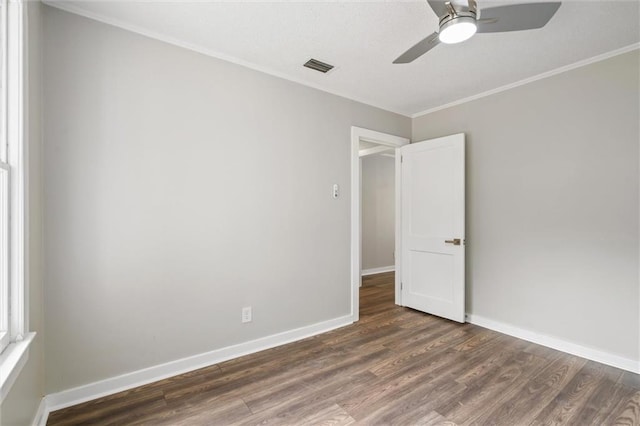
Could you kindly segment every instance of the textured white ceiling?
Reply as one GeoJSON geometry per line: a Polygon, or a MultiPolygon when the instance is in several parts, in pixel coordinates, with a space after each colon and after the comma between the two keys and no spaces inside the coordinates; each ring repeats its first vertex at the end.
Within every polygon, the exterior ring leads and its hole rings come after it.
{"type": "MultiPolygon", "coordinates": [[[[637,43],[640,39],[640,1],[565,1],[547,26],[540,30],[495,34],[480,34],[460,45],[440,45],[411,64],[395,65],[391,62],[404,51],[430,33],[437,30],[437,18],[425,1],[275,2],[153,1],[69,1],[51,0],[48,4],[196,49],[209,54],[376,106],[410,116],[446,104],[637,43]],[[336,68],[326,75],[301,67],[311,57],[333,64],[336,68]]],[[[480,9],[506,3],[478,0],[480,9]]]]}

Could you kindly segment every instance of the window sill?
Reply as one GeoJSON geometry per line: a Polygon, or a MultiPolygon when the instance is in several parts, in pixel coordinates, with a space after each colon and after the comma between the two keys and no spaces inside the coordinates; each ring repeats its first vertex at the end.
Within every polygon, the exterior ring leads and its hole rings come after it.
{"type": "Polygon", "coordinates": [[[27,334],[23,340],[18,342],[9,344],[0,356],[0,404],[9,393],[11,387],[14,383],[20,372],[28,360],[29,348],[36,334],[35,331],[27,334]]]}

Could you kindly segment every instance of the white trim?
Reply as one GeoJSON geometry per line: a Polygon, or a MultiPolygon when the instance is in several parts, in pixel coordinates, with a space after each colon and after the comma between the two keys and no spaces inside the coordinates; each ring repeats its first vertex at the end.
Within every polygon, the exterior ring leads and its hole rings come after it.
{"type": "Polygon", "coordinates": [[[43,397],[41,400],[33,420],[32,422],[32,426],[46,426],[46,425],[50,411],[47,405],[47,398],[43,397]]]}
{"type": "Polygon", "coordinates": [[[395,265],[389,265],[391,266],[378,267],[376,268],[364,269],[361,271],[361,275],[364,276],[388,272],[395,271],[395,265]]]}
{"type": "Polygon", "coordinates": [[[0,405],[4,400],[4,399],[8,394],[11,387],[22,369],[28,360],[29,352],[29,347],[34,338],[36,333],[28,333],[21,341],[10,344],[0,356],[0,364],[3,368],[0,368],[0,405]]]}
{"type": "Polygon", "coordinates": [[[411,142],[408,138],[401,137],[372,130],[369,129],[352,126],[352,138],[354,135],[354,131],[358,138],[358,144],[360,140],[361,141],[394,147],[403,146],[411,142]]]}
{"type": "Polygon", "coordinates": [[[367,149],[362,149],[358,152],[360,157],[364,157],[373,155],[386,152],[395,149],[385,146],[375,146],[377,147],[365,148],[367,149]]]}
{"type": "Polygon", "coordinates": [[[601,61],[623,54],[627,53],[640,48],[640,43],[634,43],[634,44],[608,52],[561,67],[512,83],[471,96],[467,97],[439,106],[416,113],[409,116],[413,119],[438,111],[469,102],[495,94],[521,86],[565,72],[601,61]]]}
{"type": "Polygon", "coordinates": [[[331,90],[298,77],[296,77],[232,56],[214,51],[210,49],[196,44],[192,44],[133,24],[123,22],[119,20],[96,13],[87,11],[68,3],[62,3],[50,0],[44,0],[43,4],[110,25],[154,39],[232,63],[270,75],[315,89],[327,93],[348,99],[406,117],[410,117],[410,113],[389,108],[365,99],[335,90],[331,90]]]}
{"type": "MultiPolygon", "coordinates": [[[[44,426],[50,412],[173,376],[227,360],[298,340],[348,325],[353,322],[351,315],[339,318],[240,344],[156,366],[49,395],[42,399],[32,426],[44,426]]],[[[466,314],[466,320],[472,324],[588,359],[636,373],[640,373],[640,362],[621,357],[568,342],[472,314],[466,314]]]]}
{"type": "Polygon", "coordinates": [[[7,92],[9,109],[7,127],[8,149],[8,162],[12,169],[10,177],[10,257],[9,261],[10,279],[10,300],[11,314],[9,322],[12,342],[22,340],[28,327],[26,315],[25,244],[28,239],[26,217],[27,212],[26,197],[26,183],[25,179],[27,158],[24,143],[24,68],[23,64],[24,56],[24,17],[22,1],[9,1],[8,14],[9,35],[8,40],[8,81],[7,92]]]}
{"type": "Polygon", "coordinates": [[[6,163],[0,162],[0,245],[0,303],[5,307],[9,309],[4,309],[0,318],[0,354],[8,346],[11,341],[10,327],[10,307],[11,303],[10,294],[10,276],[9,272],[10,236],[10,193],[10,168],[6,163]]]}
{"type": "Polygon", "coordinates": [[[26,333],[28,329],[27,306],[26,246],[28,237],[27,208],[26,156],[24,116],[24,72],[26,68],[23,63],[25,55],[25,22],[24,4],[22,0],[11,0],[6,3],[5,15],[7,28],[6,39],[6,90],[5,95],[7,100],[5,136],[7,141],[7,162],[10,168],[9,181],[9,257],[8,261],[9,277],[9,300],[7,305],[10,311],[8,328],[9,342],[0,356],[0,402],[5,398],[28,358],[28,349],[36,333],[26,333]]]}
{"type": "Polygon", "coordinates": [[[515,326],[472,314],[466,314],[467,321],[475,325],[554,349],[567,353],[638,374],[640,374],[640,360],[635,360],[571,342],[563,339],[520,328],[515,326]]]}
{"type": "MultiPolygon", "coordinates": [[[[361,283],[361,213],[360,209],[361,185],[361,171],[359,151],[360,142],[365,141],[387,146],[397,149],[410,143],[409,139],[354,126],[351,126],[351,133],[351,249],[351,312],[354,322],[359,320],[359,290],[361,283]]],[[[396,256],[395,261],[397,266],[399,263],[397,240],[397,231],[396,234],[396,256]]],[[[396,156],[396,164],[397,166],[399,156],[396,156]]],[[[396,282],[398,282],[398,274],[396,274],[396,282]]],[[[396,165],[396,177],[398,168],[396,165]]],[[[396,219],[396,230],[398,221],[396,219]]]]}
{"type": "Polygon", "coordinates": [[[8,148],[7,144],[8,140],[7,135],[7,123],[8,119],[7,115],[8,107],[8,97],[6,96],[8,84],[8,68],[7,64],[9,43],[8,42],[8,0],[1,0],[2,6],[2,10],[0,13],[0,28],[1,32],[0,39],[0,54],[2,62],[2,66],[0,68],[0,77],[2,88],[0,91],[0,101],[3,105],[0,109],[3,113],[0,123],[0,132],[2,132],[2,137],[0,137],[0,161],[7,161],[7,152],[8,148]]]}
{"type": "Polygon", "coordinates": [[[394,291],[395,296],[394,301],[396,305],[403,306],[402,299],[402,220],[401,222],[402,214],[402,154],[398,151],[395,156],[395,240],[394,260],[396,264],[395,274],[394,291]]]}
{"type": "Polygon", "coordinates": [[[354,323],[351,314],[307,326],[291,330],[208,352],[188,357],[136,371],[55,393],[46,396],[47,411],[53,411],[140,386],[235,358],[296,341],[354,323]]]}

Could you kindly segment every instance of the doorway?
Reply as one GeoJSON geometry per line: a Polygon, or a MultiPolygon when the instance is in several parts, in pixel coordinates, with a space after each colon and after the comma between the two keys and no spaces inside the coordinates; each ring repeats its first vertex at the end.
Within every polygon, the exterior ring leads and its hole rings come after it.
{"type": "Polygon", "coordinates": [[[374,307],[380,305],[394,309],[395,257],[395,148],[361,141],[360,146],[361,194],[361,258],[360,321],[364,320],[368,314],[379,311],[374,307]]]}
{"type": "MultiPolygon", "coordinates": [[[[352,127],[351,136],[351,254],[351,313],[354,322],[359,320],[359,306],[360,288],[362,281],[362,212],[361,199],[362,195],[361,180],[361,155],[366,156],[377,154],[386,154],[394,156],[396,181],[395,192],[400,191],[398,174],[400,170],[399,164],[400,160],[399,156],[395,155],[397,149],[409,143],[409,139],[357,127],[352,127]]],[[[395,286],[395,303],[399,305],[400,287],[398,276],[398,265],[394,264],[396,273],[395,286]]],[[[395,235],[395,242],[396,252],[400,245],[400,231],[397,227],[398,220],[396,224],[395,235]]],[[[395,208],[396,216],[399,212],[399,207],[396,203],[395,208]]]]}
{"type": "Polygon", "coordinates": [[[394,254],[395,244],[395,148],[361,141],[360,148],[361,195],[361,274],[363,278],[363,285],[367,281],[366,277],[376,274],[390,272],[395,270],[394,254]]]}

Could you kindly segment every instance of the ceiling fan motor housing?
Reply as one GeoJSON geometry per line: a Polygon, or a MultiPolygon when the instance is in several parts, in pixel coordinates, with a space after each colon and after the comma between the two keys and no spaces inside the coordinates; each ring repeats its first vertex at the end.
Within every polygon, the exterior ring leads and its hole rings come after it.
{"type": "Polygon", "coordinates": [[[455,44],[466,40],[473,36],[477,32],[476,17],[476,12],[467,11],[452,16],[448,15],[441,21],[438,36],[440,41],[446,44],[455,44]]]}
{"type": "Polygon", "coordinates": [[[463,18],[472,19],[474,23],[477,19],[477,15],[476,11],[469,10],[467,11],[456,11],[454,15],[454,13],[450,13],[445,15],[440,18],[439,25],[441,29],[444,25],[449,23],[457,19],[463,18]]]}

